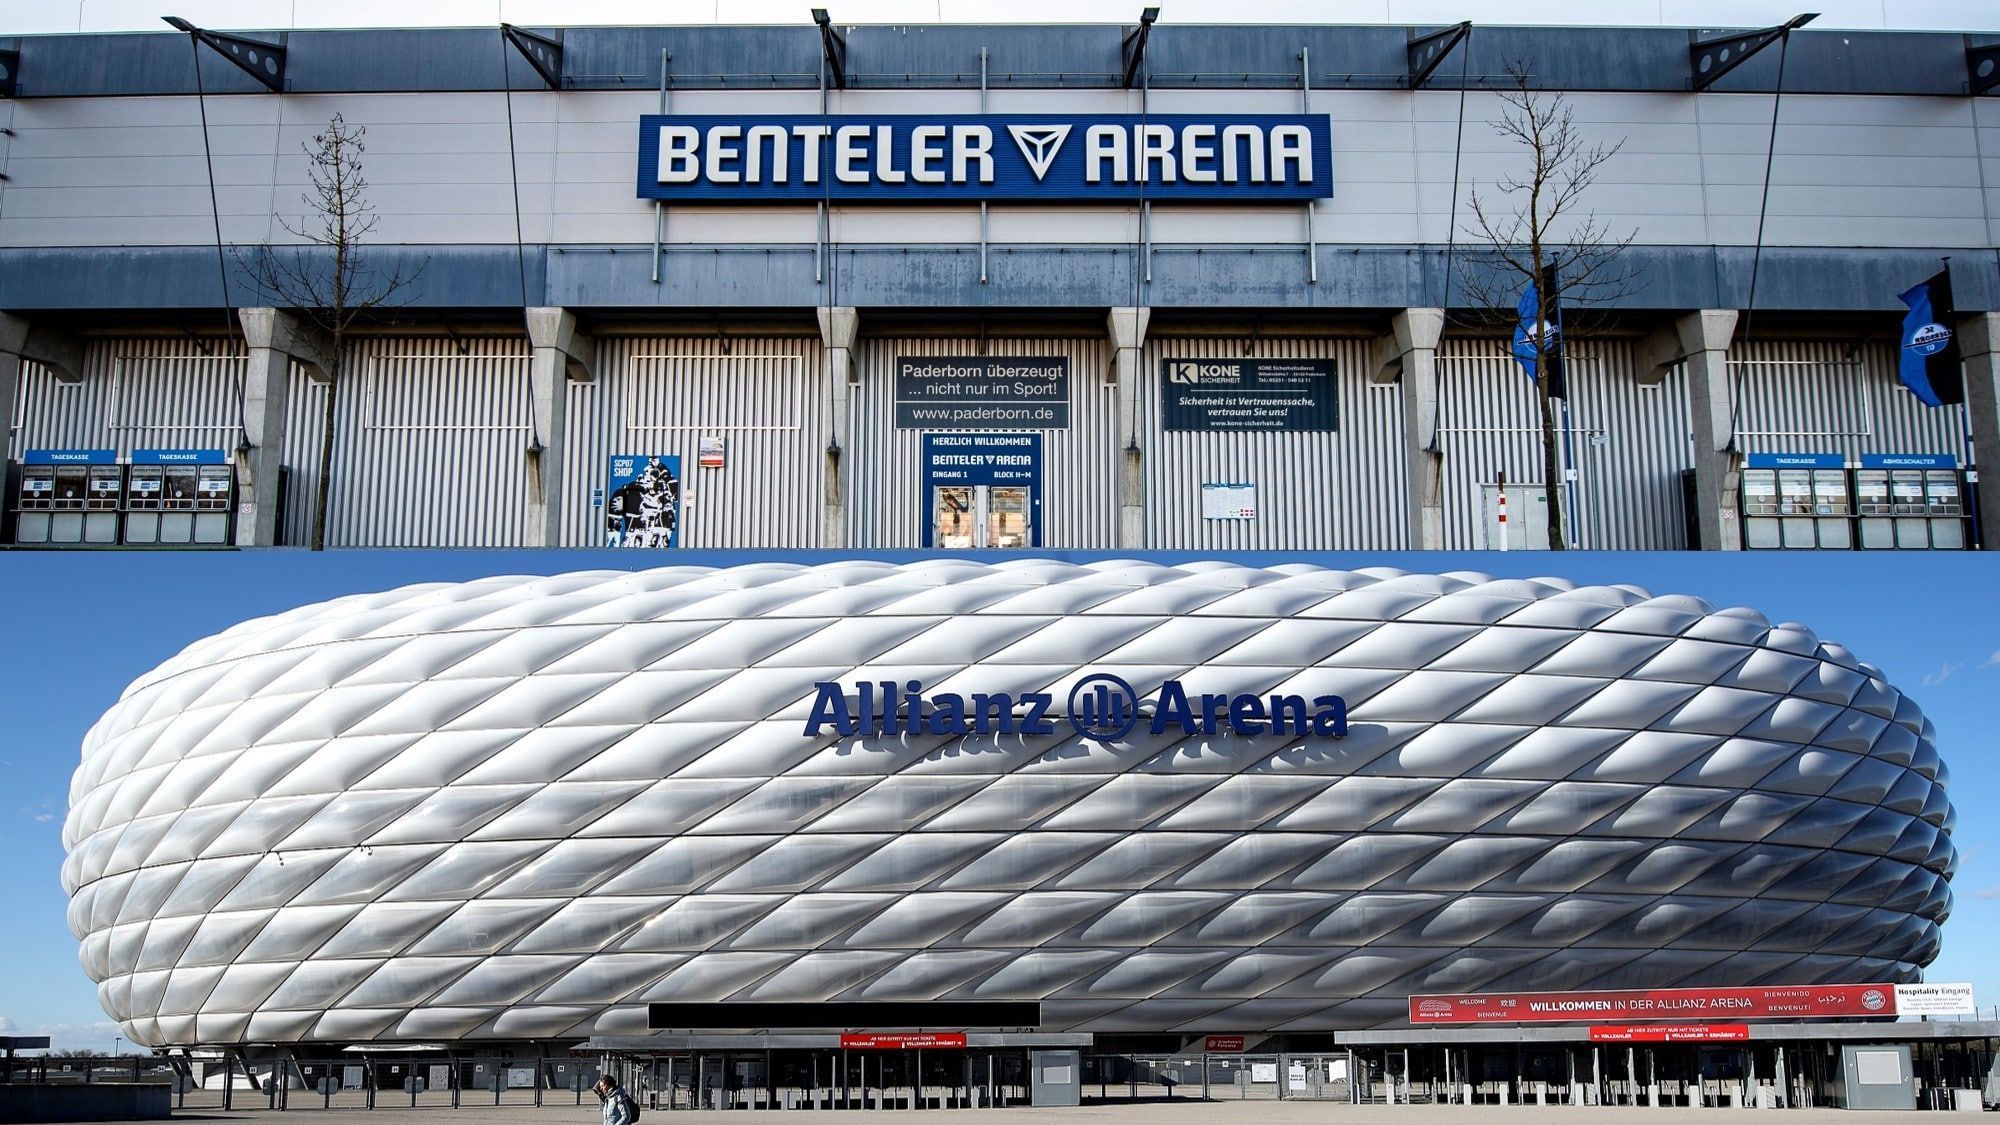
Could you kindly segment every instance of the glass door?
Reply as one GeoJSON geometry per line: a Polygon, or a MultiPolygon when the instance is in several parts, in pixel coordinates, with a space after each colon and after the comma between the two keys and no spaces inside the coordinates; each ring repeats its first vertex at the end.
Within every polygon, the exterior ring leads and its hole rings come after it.
{"type": "Polygon", "coordinates": [[[975,491],[974,486],[950,486],[933,488],[933,541],[937,547],[947,549],[967,549],[979,547],[975,491]]]}
{"type": "Polygon", "coordinates": [[[1034,541],[1032,490],[1026,486],[980,485],[935,486],[932,490],[932,543],[942,549],[1012,549],[1032,546],[1034,541]]]}
{"type": "Polygon", "coordinates": [[[1026,547],[1033,543],[1028,489],[1021,486],[996,486],[984,487],[986,506],[986,542],[982,545],[990,548],[1009,549],[1026,547]]]}

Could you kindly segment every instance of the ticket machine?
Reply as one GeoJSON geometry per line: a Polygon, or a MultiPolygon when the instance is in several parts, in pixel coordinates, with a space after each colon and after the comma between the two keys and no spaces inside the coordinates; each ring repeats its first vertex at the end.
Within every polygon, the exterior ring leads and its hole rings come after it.
{"type": "Polygon", "coordinates": [[[1964,479],[1952,455],[1871,454],[1863,456],[1861,467],[1854,471],[1860,544],[1865,549],[1967,549],[1971,509],[1964,496],[1964,479]]]}
{"type": "Polygon", "coordinates": [[[1854,510],[1844,458],[1838,454],[1751,454],[1743,471],[1739,496],[1745,549],[1847,549],[1853,547],[1852,518],[1854,510]]]}
{"type": "Polygon", "coordinates": [[[124,521],[124,542],[129,545],[224,545],[231,542],[230,525],[235,503],[235,475],[222,450],[141,449],[133,451],[124,521]]]}
{"type": "Polygon", "coordinates": [[[13,542],[25,545],[229,545],[236,499],[234,471],[222,450],[134,450],[128,462],[121,462],[115,450],[28,450],[16,476],[9,514],[13,524],[13,542]]]}
{"type": "Polygon", "coordinates": [[[117,512],[122,470],[112,449],[38,449],[25,452],[12,501],[15,543],[35,545],[116,544],[117,540],[117,512]]]}

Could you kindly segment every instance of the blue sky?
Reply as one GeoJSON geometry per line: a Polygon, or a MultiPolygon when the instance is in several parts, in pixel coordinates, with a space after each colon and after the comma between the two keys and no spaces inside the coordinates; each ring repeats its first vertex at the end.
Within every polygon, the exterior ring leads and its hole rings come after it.
{"type": "MultiPolygon", "coordinates": [[[[0,995],[0,1033],[52,1034],[60,1045],[110,1048],[119,1029],[105,1020],[66,925],[60,830],[82,734],[130,680],[198,638],[239,621],[337,595],[419,582],[598,568],[632,569],[669,560],[630,552],[268,552],[238,554],[0,553],[0,581],[11,594],[0,606],[0,632],[15,654],[0,704],[0,763],[7,782],[0,797],[0,880],[0,945],[8,954],[8,986],[0,995]]],[[[2000,926],[2000,825],[1980,813],[2000,802],[2000,768],[1985,755],[2000,705],[2000,557],[1980,554],[1896,555],[1542,554],[1299,554],[1230,556],[1248,561],[1308,561],[1331,566],[1391,565],[1411,570],[1470,570],[1505,576],[1553,575],[1584,583],[1626,583],[1756,608],[1775,620],[1800,621],[1880,667],[1933,717],[1951,774],[1963,864],[1954,885],[1957,904],[1930,980],[1974,982],[1981,1005],[2000,1004],[2000,967],[1980,939],[2000,926]]],[[[718,563],[772,555],[683,551],[670,561],[718,563]]]]}

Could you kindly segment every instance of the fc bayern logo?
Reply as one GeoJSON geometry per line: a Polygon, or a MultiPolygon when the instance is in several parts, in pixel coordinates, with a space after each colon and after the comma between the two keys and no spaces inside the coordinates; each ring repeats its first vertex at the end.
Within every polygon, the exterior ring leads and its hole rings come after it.
{"type": "Polygon", "coordinates": [[[1117,676],[1105,673],[1096,673],[1078,680],[1069,694],[1067,708],[1069,723],[1080,737],[1107,745],[1128,735],[1136,724],[1139,713],[1137,693],[1128,682],[1117,676]]]}
{"type": "Polygon", "coordinates": [[[1949,346],[1953,334],[1950,328],[1938,323],[1929,323],[1917,329],[1911,336],[1905,346],[1920,355],[1927,356],[1935,354],[1949,346]]]}
{"type": "Polygon", "coordinates": [[[1886,999],[1882,991],[1878,989],[1868,989],[1862,993],[1860,1000],[1863,1007],[1870,1011],[1878,1011],[1886,1005],[1886,999]]]}

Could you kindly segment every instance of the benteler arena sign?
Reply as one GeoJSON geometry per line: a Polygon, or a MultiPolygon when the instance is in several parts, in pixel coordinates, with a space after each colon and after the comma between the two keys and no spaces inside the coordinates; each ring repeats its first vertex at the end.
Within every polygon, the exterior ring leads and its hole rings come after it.
{"type": "Polygon", "coordinates": [[[872,115],[645,115],[640,122],[637,195],[666,201],[831,201],[912,202],[1002,200],[1135,201],[1141,199],[1263,202],[1312,200],[1333,195],[1329,118],[1323,115],[872,115]]]}

